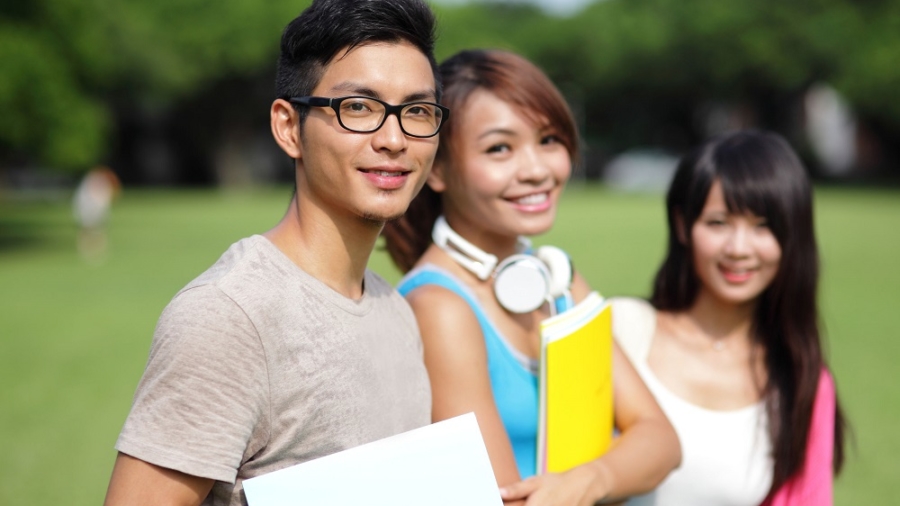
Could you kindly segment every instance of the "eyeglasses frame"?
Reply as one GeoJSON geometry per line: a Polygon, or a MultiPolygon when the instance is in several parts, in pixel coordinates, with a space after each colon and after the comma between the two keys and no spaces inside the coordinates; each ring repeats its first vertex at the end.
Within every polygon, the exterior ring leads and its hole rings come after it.
{"type": "Polygon", "coordinates": [[[394,105],[370,96],[354,95],[334,98],[314,96],[292,97],[288,98],[289,103],[311,107],[329,107],[334,110],[340,126],[346,130],[357,133],[372,133],[379,130],[384,124],[390,115],[395,115],[402,132],[409,137],[418,138],[431,138],[438,134],[450,115],[449,109],[437,103],[425,101],[417,101],[394,105]],[[353,98],[371,100],[382,104],[385,108],[384,116],[376,127],[370,130],[358,130],[347,127],[342,121],[340,111],[340,104],[345,100],[353,98]],[[439,125],[434,133],[429,135],[417,135],[409,133],[403,126],[403,122],[400,114],[406,107],[417,104],[426,104],[438,108],[442,113],[439,125]]]}

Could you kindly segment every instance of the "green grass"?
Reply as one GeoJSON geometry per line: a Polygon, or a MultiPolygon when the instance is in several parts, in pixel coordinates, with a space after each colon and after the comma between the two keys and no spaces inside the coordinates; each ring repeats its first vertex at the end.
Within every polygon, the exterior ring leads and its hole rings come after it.
{"type": "MultiPolygon", "coordinates": [[[[85,264],[75,252],[75,234],[67,202],[0,204],[0,445],[5,454],[0,467],[0,504],[99,504],[102,500],[115,454],[113,447],[145,362],[156,318],[173,293],[208,266],[236,239],[268,229],[282,216],[290,193],[284,188],[232,193],[209,191],[127,191],[116,207],[110,227],[110,255],[99,267],[85,264]]],[[[900,499],[894,480],[900,473],[900,434],[900,398],[895,387],[894,361],[900,356],[900,341],[895,330],[900,297],[900,191],[820,189],[817,194],[817,223],[824,267],[821,304],[829,351],[844,406],[855,431],[857,446],[836,486],[836,504],[892,504],[900,499]]],[[[535,242],[556,244],[568,250],[586,279],[605,294],[644,295],[664,249],[663,199],[656,195],[621,195],[596,187],[573,187],[567,192],[555,230],[535,242]]],[[[400,276],[382,252],[374,254],[371,266],[394,283],[400,276]]]]}

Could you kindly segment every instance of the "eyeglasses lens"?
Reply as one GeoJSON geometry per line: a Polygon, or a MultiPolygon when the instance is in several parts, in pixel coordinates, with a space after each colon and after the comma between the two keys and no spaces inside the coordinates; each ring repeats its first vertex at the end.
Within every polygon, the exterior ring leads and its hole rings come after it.
{"type": "MultiPolygon", "coordinates": [[[[352,97],[342,101],[339,108],[340,120],[346,128],[360,132],[370,132],[378,129],[384,118],[386,112],[385,105],[375,100],[360,97],[352,97]]],[[[440,126],[442,118],[442,111],[434,105],[429,103],[411,103],[405,105],[399,114],[401,126],[406,133],[416,136],[429,136],[434,134],[440,126]]]]}

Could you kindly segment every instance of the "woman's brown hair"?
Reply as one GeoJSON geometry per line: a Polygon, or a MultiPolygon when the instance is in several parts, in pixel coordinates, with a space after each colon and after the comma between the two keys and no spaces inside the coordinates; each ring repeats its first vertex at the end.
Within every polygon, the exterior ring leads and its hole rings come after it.
{"type": "MultiPolygon", "coordinates": [[[[498,50],[465,50],[444,61],[439,68],[443,84],[442,104],[452,110],[448,122],[442,126],[436,163],[443,163],[452,170],[452,153],[458,134],[458,126],[466,103],[475,90],[485,90],[521,110],[528,118],[541,125],[551,125],[573,161],[577,160],[578,148],[577,131],[571,111],[560,92],[540,69],[528,60],[514,53],[498,50]]],[[[386,224],[383,233],[386,240],[386,248],[395,264],[404,272],[409,272],[431,243],[431,230],[442,211],[441,197],[426,184],[402,217],[386,224]]]]}

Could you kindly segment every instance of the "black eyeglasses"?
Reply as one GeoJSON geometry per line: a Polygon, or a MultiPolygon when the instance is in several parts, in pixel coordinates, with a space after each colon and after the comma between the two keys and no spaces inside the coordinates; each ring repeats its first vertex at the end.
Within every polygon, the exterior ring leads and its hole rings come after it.
{"type": "Polygon", "coordinates": [[[360,96],[352,96],[333,98],[307,96],[289,98],[290,103],[313,107],[330,107],[335,111],[339,124],[347,130],[359,133],[371,133],[381,128],[389,115],[397,115],[402,132],[411,137],[422,138],[432,137],[438,133],[444,121],[449,115],[449,109],[438,104],[429,102],[413,102],[397,105],[392,105],[375,98],[360,96]]]}

